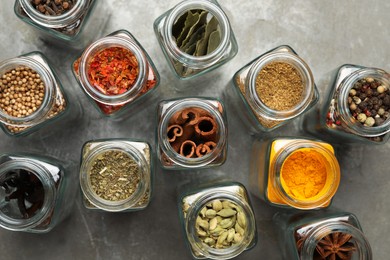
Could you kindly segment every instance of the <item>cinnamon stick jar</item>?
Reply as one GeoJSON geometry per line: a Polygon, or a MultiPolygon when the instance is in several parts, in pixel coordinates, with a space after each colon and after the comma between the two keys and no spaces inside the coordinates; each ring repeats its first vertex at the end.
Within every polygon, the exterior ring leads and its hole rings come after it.
{"type": "Polygon", "coordinates": [[[50,157],[27,154],[2,154],[0,158],[0,226],[8,230],[35,233],[47,233],[69,215],[72,209],[77,187],[74,176],[72,177],[73,166],[67,163],[63,163],[56,159],[50,157]]]}
{"type": "Polygon", "coordinates": [[[159,104],[158,111],[157,143],[158,157],[163,167],[167,169],[188,169],[218,166],[224,163],[226,159],[227,141],[227,127],[225,110],[221,102],[217,100],[208,98],[186,98],[184,99],[176,99],[163,101],[159,104]]]}
{"type": "Polygon", "coordinates": [[[250,189],[253,194],[273,206],[306,210],[328,207],[339,186],[340,178],[340,168],[332,146],[325,142],[301,138],[281,137],[265,141],[257,140],[253,144],[250,166],[250,189]]]}
{"type": "Polygon", "coordinates": [[[365,67],[347,64],[342,66],[333,73],[327,98],[322,107],[310,113],[303,123],[303,127],[308,133],[323,138],[332,142],[336,141],[341,142],[373,144],[382,144],[386,143],[390,136],[390,74],[382,69],[365,67]]]}
{"type": "Polygon", "coordinates": [[[283,125],[307,111],[318,101],[318,92],[316,88],[311,70],[305,61],[297,55],[291,47],[287,46],[280,46],[261,55],[253,60],[238,71],[233,77],[233,83],[226,93],[228,99],[233,100],[240,116],[253,133],[264,132],[269,132],[283,125]]]}
{"type": "Polygon", "coordinates": [[[325,210],[308,212],[291,214],[292,213],[276,213],[273,219],[273,221],[278,232],[278,236],[284,259],[293,260],[333,259],[337,260],[348,259],[356,259],[369,260],[373,259],[371,248],[369,242],[363,232],[360,224],[356,216],[351,213],[327,209],[325,210]]]}
{"type": "Polygon", "coordinates": [[[100,39],[88,46],[81,56],[72,64],[72,70],[82,89],[92,103],[102,115],[111,117],[120,118],[126,116],[125,112],[130,106],[134,112],[136,107],[140,109],[141,100],[145,100],[146,97],[150,97],[159,84],[160,78],[159,74],[150,57],[137,40],[127,30],[120,30],[100,39]]]}

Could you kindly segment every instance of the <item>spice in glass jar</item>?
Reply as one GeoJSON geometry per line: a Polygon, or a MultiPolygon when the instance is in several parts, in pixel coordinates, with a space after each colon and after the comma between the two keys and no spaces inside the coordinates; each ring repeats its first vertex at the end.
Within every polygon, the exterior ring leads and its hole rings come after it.
{"type": "Polygon", "coordinates": [[[54,16],[61,15],[72,9],[77,0],[30,0],[32,6],[37,10],[43,14],[50,16],[54,16]]]}

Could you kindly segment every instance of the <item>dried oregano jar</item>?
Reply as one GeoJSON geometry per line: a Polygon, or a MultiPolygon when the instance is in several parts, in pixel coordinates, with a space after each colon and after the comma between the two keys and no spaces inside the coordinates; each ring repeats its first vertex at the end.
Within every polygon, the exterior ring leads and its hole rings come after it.
{"type": "Polygon", "coordinates": [[[54,0],[50,0],[48,5],[45,1],[39,1],[38,6],[34,3],[38,1],[24,0],[16,0],[15,2],[14,11],[17,17],[34,28],[45,37],[45,39],[53,40],[58,43],[64,43],[68,46],[78,49],[90,42],[103,27],[104,22],[107,20],[107,16],[103,14],[104,10],[101,6],[101,1],[93,0],[76,0],[69,1],[61,0],[62,4],[56,4],[54,0]],[[66,9],[61,6],[67,1],[66,9]]]}
{"type": "Polygon", "coordinates": [[[256,196],[264,200],[271,205],[306,210],[326,207],[330,205],[332,199],[338,188],[340,180],[340,168],[332,146],[324,142],[299,138],[277,138],[265,141],[256,140],[253,146],[250,165],[250,188],[252,193],[256,196]]]}
{"type": "Polygon", "coordinates": [[[226,159],[227,145],[227,123],[225,110],[221,102],[217,100],[208,98],[186,98],[180,99],[167,100],[160,102],[158,109],[157,146],[159,160],[164,168],[173,170],[182,169],[191,169],[218,166],[224,163],[226,159]]]}
{"type": "Polygon", "coordinates": [[[157,70],[149,56],[137,40],[128,32],[124,30],[120,30],[98,40],[87,47],[80,58],[76,60],[72,66],[72,70],[81,87],[97,109],[105,116],[116,117],[125,116],[125,112],[130,106],[133,108],[131,113],[126,113],[129,115],[134,113],[136,105],[140,106],[140,101],[145,99],[146,96],[150,96],[159,84],[160,77],[157,70]],[[120,63],[122,70],[115,68],[120,63]]]}
{"type": "Polygon", "coordinates": [[[196,259],[230,259],[255,246],[257,239],[257,233],[255,219],[245,187],[242,184],[234,182],[218,182],[196,187],[191,186],[183,186],[179,198],[179,213],[180,221],[184,230],[185,238],[189,249],[192,255],[196,259]]]}
{"type": "Polygon", "coordinates": [[[169,10],[154,21],[154,28],[157,38],[169,64],[175,75],[182,79],[188,79],[205,73],[222,65],[230,60],[237,54],[238,48],[236,40],[230,26],[229,20],[217,1],[213,0],[192,0],[181,2],[172,9],[169,10]]]}
{"type": "MultiPolygon", "coordinates": [[[[76,105],[70,105],[69,101],[55,72],[44,55],[38,52],[34,52],[6,60],[0,63],[0,124],[5,133],[11,136],[17,136],[26,135],[37,130],[48,123],[60,119],[71,119],[69,115],[69,110],[76,105]]],[[[79,112],[74,111],[72,117],[79,112]]]]}
{"type": "Polygon", "coordinates": [[[318,101],[318,92],[314,82],[312,73],[308,65],[288,46],[280,46],[258,57],[243,67],[234,75],[232,89],[228,89],[227,99],[236,100],[235,96],[238,95],[241,100],[237,100],[235,105],[240,116],[253,132],[263,131],[267,132],[279,127],[300,115],[310,109],[318,101]]]}
{"type": "Polygon", "coordinates": [[[292,214],[282,213],[277,213],[274,217],[274,224],[278,231],[278,235],[284,259],[293,260],[333,259],[354,259],[369,260],[373,259],[370,245],[367,239],[363,233],[359,222],[355,215],[350,213],[326,209],[326,210],[292,214]]]}
{"type": "Polygon", "coordinates": [[[83,203],[86,208],[113,212],[134,211],[142,210],[147,207],[150,201],[152,193],[153,173],[152,152],[149,144],[145,142],[135,141],[127,139],[107,139],[105,140],[93,140],[88,142],[83,145],[80,172],[80,182],[83,195],[83,203]]]}
{"type": "Polygon", "coordinates": [[[312,113],[304,122],[303,127],[310,133],[325,139],[329,139],[330,142],[338,141],[347,142],[361,142],[369,144],[381,144],[386,143],[390,136],[390,74],[380,69],[374,68],[369,68],[353,65],[343,65],[337,70],[331,83],[329,94],[322,108],[312,113]]]}
{"type": "Polygon", "coordinates": [[[4,154],[0,156],[0,226],[9,230],[36,233],[45,233],[49,231],[70,214],[73,204],[77,188],[75,180],[70,173],[74,170],[71,164],[65,164],[53,158],[26,154],[4,154]]]}

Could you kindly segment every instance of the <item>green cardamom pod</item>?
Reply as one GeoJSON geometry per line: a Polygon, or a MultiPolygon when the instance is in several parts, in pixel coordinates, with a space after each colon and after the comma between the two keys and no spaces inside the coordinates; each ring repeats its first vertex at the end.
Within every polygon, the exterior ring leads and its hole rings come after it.
{"type": "Polygon", "coordinates": [[[207,214],[205,214],[207,210],[207,208],[205,207],[203,207],[200,212],[200,214],[204,219],[206,215],[207,214]]]}
{"type": "Polygon", "coordinates": [[[222,244],[226,239],[228,235],[228,233],[229,232],[225,231],[218,237],[217,244],[222,244]]]}
{"type": "Polygon", "coordinates": [[[203,242],[210,245],[211,246],[215,244],[215,240],[209,237],[207,237],[203,242]]]}
{"type": "Polygon", "coordinates": [[[222,202],[222,205],[224,209],[230,209],[231,207],[230,206],[230,202],[226,200],[222,202]]]}
{"type": "Polygon", "coordinates": [[[233,228],[232,228],[228,230],[227,242],[229,242],[229,243],[233,241],[235,233],[235,229],[233,228]]]}
{"type": "Polygon", "coordinates": [[[242,228],[246,228],[246,220],[245,216],[243,212],[238,212],[237,215],[237,220],[239,224],[242,228]]]}
{"type": "Polygon", "coordinates": [[[241,242],[242,238],[242,236],[238,233],[237,232],[234,236],[234,243],[238,243],[241,242]]]}
{"type": "Polygon", "coordinates": [[[237,232],[242,236],[244,236],[245,230],[237,223],[239,222],[236,222],[235,227],[236,232],[237,232]]]}
{"type": "Polygon", "coordinates": [[[230,218],[228,218],[223,220],[218,224],[223,228],[227,228],[231,226],[233,222],[232,221],[230,218]]]}
{"type": "Polygon", "coordinates": [[[214,218],[210,220],[209,225],[209,230],[211,231],[215,229],[217,227],[218,221],[217,217],[214,217],[214,218]]]}
{"type": "Polygon", "coordinates": [[[216,211],[212,209],[208,209],[205,213],[205,216],[210,219],[215,217],[217,213],[216,211]]]}
{"type": "Polygon", "coordinates": [[[222,228],[223,227],[217,226],[214,230],[210,231],[211,235],[214,236],[218,236],[225,231],[227,230],[222,228]]]}
{"type": "Polygon", "coordinates": [[[222,210],[223,207],[221,201],[219,200],[214,200],[212,204],[212,208],[217,212],[221,210],[222,210]]]}
{"type": "Polygon", "coordinates": [[[230,208],[225,208],[223,209],[216,214],[220,216],[227,218],[225,217],[230,217],[236,214],[236,211],[230,208]]]}

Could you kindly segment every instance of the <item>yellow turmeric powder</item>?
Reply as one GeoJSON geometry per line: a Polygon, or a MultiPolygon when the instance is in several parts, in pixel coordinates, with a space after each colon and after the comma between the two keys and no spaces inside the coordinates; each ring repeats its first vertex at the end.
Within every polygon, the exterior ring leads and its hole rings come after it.
{"type": "Polygon", "coordinates": [[[283,188],[289,196],[299,200],[309,200],[319,194],[326,184],[327,174],[327,165],[325,157],[314,149],[307,148],[303,148],[294,152],[286,158],[282,166],[281,173],[281,182],[283,188]]]}

